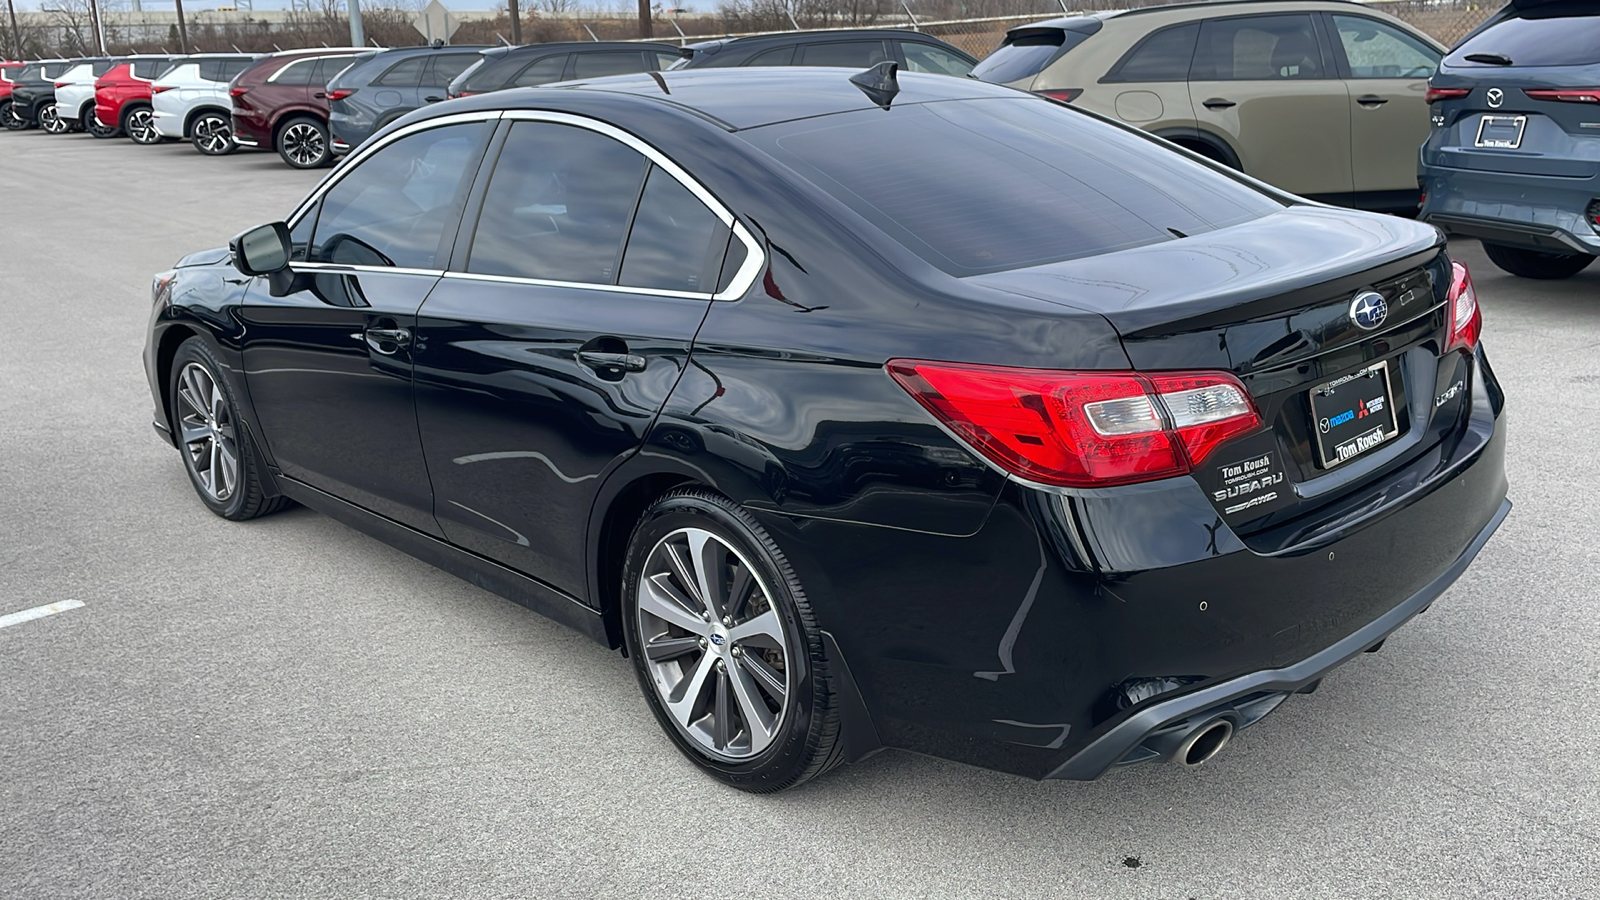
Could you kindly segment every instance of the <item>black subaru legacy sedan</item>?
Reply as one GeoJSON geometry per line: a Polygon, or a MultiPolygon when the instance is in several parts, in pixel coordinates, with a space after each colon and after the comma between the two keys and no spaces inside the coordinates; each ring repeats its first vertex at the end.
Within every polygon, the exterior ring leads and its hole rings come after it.
{"type": "Polygon", "coordinates": [[[176,447],[202,502],[224,519],[245,520],[300,502],[577,629],[632,660],[647,705],[682,754],[722,782],[750,791],[777,791],[888,746],[1038,778],[1093,779],[1111,767],[1163,758],[1199,765],[1246,727],[1425,610],[1462,574],[1508,512],[1501,391],[1479,343],[1481,320],[1471,280],[1430,225],[1308,203],[1211,164],[1146,134],[1042,98],[974,81],[897,72],[889,62],[872,71],[747,69],[655,73],[467,98],[416,111],[373,137],[281,221],[255,228],[156,277],[145,360],[159,433],[176,447]]]}

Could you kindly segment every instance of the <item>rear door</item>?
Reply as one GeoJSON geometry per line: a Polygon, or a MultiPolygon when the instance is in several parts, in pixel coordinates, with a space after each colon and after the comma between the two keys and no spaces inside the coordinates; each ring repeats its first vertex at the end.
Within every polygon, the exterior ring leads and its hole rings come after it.
{"type": "Polygon", "coordinates": [[[1427,42],[1387,22],[1366,16],[1335,13],[1324,15],[1334,39],[1334,50],[1348,91],[1354,190],[1373,202],[1382,199],[1370,195],[1402,193],[1410,206],[1415,201],[1419,149],[1430,131],[1429,112],[1424,98],[1428,80],[1436,72],[1442,53],[1427,42]]]}
{"type": "Polygon", "coordinates": [[[1348,195],[1353,189],[1348,96],[1329,59],[1324,58],[1311,14],[1294,13],[1209,19],[1203,23],[1191,70],[1189,88],[1194,115],[1201,127],[1228,140],[1239,157],[1243,171],[1283,189],[1305,195],[1348,195]]]}
{"type": "Polygon", "coordinates": [[[440,522],[450,541],[520,570],[576,596],[585,596],[587,520],[597,490],[608,472],[637,450],[655,416],[687,364],[691,341],[709,307],[730,238],[730,216],[710,208],[655,151],[622,136],[536,118],[537,113],[509,113],[503,141],[475,192],[450,271],[424,305],[418,321],[417,413],[440,522]]]}
{"type": "Polygon", "coordinates": [[[441,53],[430,55],[429,65],[424,75],[420,99],[424,103],[432,103],[444,100],[450,83],[482,58],[478,51],[468,53],[441,53]]]}

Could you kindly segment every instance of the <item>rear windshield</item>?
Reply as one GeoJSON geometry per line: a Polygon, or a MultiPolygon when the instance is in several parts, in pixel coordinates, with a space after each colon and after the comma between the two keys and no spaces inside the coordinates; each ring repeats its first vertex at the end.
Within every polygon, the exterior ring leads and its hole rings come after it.
{"type": "Polygon", "coordinates": [[[1572,66],[1600,64],[1600,0],[1576,0],[1576,2],[1556,2],[1521,10],[1508,10],[1508,17],[1473,35],[1452,51],[1446,62],[1452,66],[1491,65],[1499,69],[1505,65],[1465,59],[1469,54],[1492,55],[1509,59],[1512,66],[1572,66]]]}
{"type": "Polygon", "coordinates": [[[1008,33],[998,48],[974,67],[971,76],[990,83],[1004,84],[1035,76],[1058,57],[1084,41],[1091,35],[1085,33],[1057,28],[1008,33]]]}
{"type": "Polygon", "coordinates": [[[896,109],[888,116],[875,111],[782,123],[741,133],[934,266],[960,277],[1101,254],[1199,233],[1255,219],[1283,208],[1278,201],[1225,175],[1154,144],[1151,140],[1052,103],[1020,97],[923,104],[896,109]]]}

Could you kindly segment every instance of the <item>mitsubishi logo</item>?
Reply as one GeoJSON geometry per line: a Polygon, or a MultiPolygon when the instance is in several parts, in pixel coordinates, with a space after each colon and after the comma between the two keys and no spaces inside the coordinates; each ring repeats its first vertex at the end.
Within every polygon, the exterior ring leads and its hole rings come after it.
{"type": "Polygon", "coordinates": [[[1504,91],[1496,86],[1488,90],[1486,96],[1487,103],[1489,107],[1497,109],[1501,107],[1504,101],[1504,91]]]}
{"type": "Polygon", "coordinates": [[[1349,317],[1359,328],[1370,331],[1380,327],[1386,319],[1388,312],[1387,301],[1375,291],[1366,290],[1357,293],[1353,299],[1349,311],[1349,317]]]}

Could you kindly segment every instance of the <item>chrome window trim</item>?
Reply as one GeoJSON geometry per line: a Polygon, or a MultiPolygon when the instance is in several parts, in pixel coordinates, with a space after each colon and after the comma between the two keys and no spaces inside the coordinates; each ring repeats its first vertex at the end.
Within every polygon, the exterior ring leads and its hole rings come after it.
{"type": "Polygon", "coordinates": [[[293,261],[288,267],[295,271],[303,271],[337,273],[379,273],[417,275],[439,277],[446,273],[441,269],[433,269],[333,263],[293,261]]]}
{"type": "Polygon", "coordinates": [[[706,188],[662,152],[627,131],[599,120],[574,114],[539,110],[493,110],[454,114],[425,120],[398,130],[348,156],[293,212],[286,223],[291,230],[339,182],[371,155],[399,139],[424,130],[456,124],[502,120],[549,122],[583,128],[622,142],[671,175],[710,210],[746,248],[746,258],[726,289],[715,293],[677,291],[610,284],[579,283],[453,271],[410,269],[318,263],[294,263],[291,268],[383,272],[406,272],[490,282],[522,284],[701,300],[737,300],[747,293],[766,266],[766,253],[750,231],[706,188]]]}
{"type": "Polygon", "coordinates": [[[347,57],[360,54],[336,53],[309,57],[295,60],[278,69],[266,79],[266,83],[276,83],[281,75],[298,65],[305,63],[313,64],[321,60],[347,57]]]}

